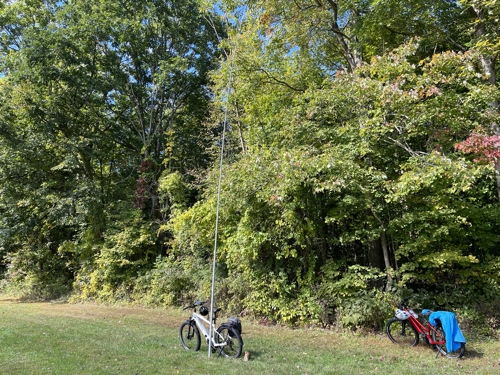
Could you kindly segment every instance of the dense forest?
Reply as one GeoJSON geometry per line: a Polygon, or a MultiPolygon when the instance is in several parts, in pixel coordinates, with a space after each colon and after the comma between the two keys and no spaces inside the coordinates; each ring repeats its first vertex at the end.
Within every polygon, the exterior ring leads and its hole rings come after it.
{"type": "Polygon", "coordinates": [[[78,0],[1,0],[0,15],[0,290],[30,298],[60,298],[175,306],[210,294],[221,145],[227,107],[216,265],[215,303],[239,314],[292,325],[308,324],[379,327],[390,315],[399,296],[412,294],[423,307],[455,310],[462,320],[495,329],[500,323],[500,137],[499,94],[496,78],[500,48],[500,0],[78,0]]]}

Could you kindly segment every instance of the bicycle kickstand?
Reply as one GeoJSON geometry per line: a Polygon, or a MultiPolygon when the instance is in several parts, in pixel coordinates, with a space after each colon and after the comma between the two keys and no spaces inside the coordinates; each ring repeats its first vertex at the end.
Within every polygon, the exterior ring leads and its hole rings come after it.
{"type": "Polygon", "coordinates": [[[217,357],[218,358],[221,356],[222,352],[222,348],[221,347],[218,349],[219,353],[217,357]]]}
{"type": "Polygon", "coordinates": [[[218,352],[217,358],[219,358],[221,356],[222,352],[222,347],[217,347],[219,348],[212,346],[214,345],[211,345],[211,349],[213,354],[215,354],[217,350],[218,352]]]}

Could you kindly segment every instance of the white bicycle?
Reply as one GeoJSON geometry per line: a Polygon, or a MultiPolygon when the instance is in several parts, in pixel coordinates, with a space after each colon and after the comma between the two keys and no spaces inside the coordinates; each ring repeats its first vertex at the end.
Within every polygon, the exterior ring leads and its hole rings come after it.
{"type": "MultiPolygon", "coordinates": [[[[213,310],[212,334],[211,343],[212,353],[220,352],[218,356],[222,355],[229,358],[237,358],[242,354],[243,341],[241,337],[241,320],[234,318],[229,318],[227,322],[222,324],[216,331],[215,327],[217,314],[222,309],[218,308],[213,310]]],[[[208,308],[204,305],[208,301],[196,301],[182,310],[193,308],[192,316],[181,325],[179,334],[181,343],[184,348],[188,350],[196,351],[200,349],[201,340],[200,335],[200,330],[209,344],[209,331],[204,324],[210,325],[210,322],[205,318],[209,312],[208,308]],[[195,310],[199,306],[199,315],[195,310]]]]}

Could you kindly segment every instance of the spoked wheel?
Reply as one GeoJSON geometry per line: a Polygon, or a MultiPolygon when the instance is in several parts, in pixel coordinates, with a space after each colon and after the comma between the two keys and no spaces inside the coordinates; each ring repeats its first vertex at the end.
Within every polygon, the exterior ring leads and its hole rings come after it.
{"type": "Polygon", "coordinates": [[[409,347],[417,345],[419,341],[419,337],[417,331],[409,321],[405,320],[401,320],[397,318],[392,318],[387,322],[386,327],[386,333],[390,340],[394,343],[398,344],[402,346],[409,346],[409,347]]]}
{"type": "Polygon", "coordinates": [[[215,336],[215,341],[218,345],[220,343],[224,344],[221,349],[221,353],[226,357],[231,358],[237,358],[241,355],[242,351],[243,343],[241,337],[237,331],[230,327],[223,327],[219,327],[215,336]]]}
{"type": "MultiPolygon", "coordinates": [[[[448,352],[446,343],[444,344],[436,344],[435,346],[439,353],[449,358],[460,358],[464,355],[465,351],[465,343],[460,343],[460,346],[456,348],[457,349],[452,351],[448,352]]],[[[441,341],[446,340],[446,336],[442,328],[439,324],[435,329],[437,331],[431,330],[431,336],[433,341],[441,341]]]]}
{"type": "Polygon", "coordinates": [[[179,335],[182,346],[187,350],[195,351],[199,350],[201,341],[200,340],[200,334],[196,326],[193,322],[187,321],[181,325],[179,335]]]}

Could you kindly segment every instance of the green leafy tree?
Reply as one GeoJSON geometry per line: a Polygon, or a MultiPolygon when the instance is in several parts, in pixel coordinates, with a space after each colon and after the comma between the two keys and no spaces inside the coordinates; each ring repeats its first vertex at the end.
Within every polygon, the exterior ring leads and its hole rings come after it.
{"type": "MultiPolygon", "coordinates": [[[[223,187],[219,262],[225,265],[232,280],[243,280],[252,289],[233,289],[233,293],[258,314],[289,322],[317,320],[325,313],[324,306],[336,305],[334,295],[319,301],[310,293],[323,284],[337,288],[344,272],[334,279],[324,277],[331,272],[326,265],[339,261],[346,272],[350,266],[368,267],[347,275],[343,288],[354,288],[350,296],[359,295],[354,285],[377,285],[382,276],[369,268],[372,262],[370,247],[374,239],[380,239],[386,274],[386,287],[416,285],[433,284],[440,304],[453,300],[448,291],[465,280],[484,280],[482,276],[495,277],[487,256],[496,256],[494,235],[488,237],[490,241],[476,241],[484,233],[480,223],[487,218],[489,225],[498,228],[494,213],[499,209],[492,198],[491,167],[475,163],[455,151],[455,141],[465,137],[479,125],[498,121],[489,110],[489,103],[497,94],[496,88],[483,85],[477,66],[479,55],[472,53],[442,53],[413,65],[412,60],[419,49],[415,42],[362,66],[355,73],[341,72],[334,78],[325,80],[323,87],[300,92],[287,88],[290,102],[273,101],[277,111],[260,118],[244,115],[250,129],[273,129],[272,138],[262,139],[260,144],[250,142],[246,153],[225,168],[223,187]]],[[[204,202],[199,202],[188,210],[177,214],[170,225],[174,235],[174,255],[180,257],[209,259],[214,226],[216,176],[215,172],[204,202]]],[[[281,95],[283,86],[268,81],[263,107],[281,95]]]]}
{"type": "MultiPolygon", "coordinates": [[[[44,256],[33,250],[38,247],[47,248],[47,252],[61,270],[48,270],[46,275],[65,274],[68,279],[86,262],[93,262],[100,250],[98,245],[116,231],[114,220],[120,216],[115,210],[123,210],[123,200],[131,203],[126,210],[131,215],[133,196],[145,219],[160,222],[168,219],[160,213],[161,204],[158,192],[158,178],[166,168],[184,173],[205,166],[211,157],[205,150],[211,136],[201,123],[206,114],[209,100],[208,71],[214,68],[218,49],[215,33],[200,11],[196,1],[152,1],[115,2],[106,1],[21,1],[2,4],[0,17],[2,82],[1,131],[1,204],[3,213],[2,242],[12,264],[18,261],[24,265],[13,265],[14,270],[30,265],[30,273],[42,272],[44,256]]],[[[144,228],[154,234],[156,230],[144,221],[144,228]]],[[[162,252],[162,245],[158,242],[155,247],[157,254],[162,252]]],[[[150,247],[145,245],[143,251],[149,254],[150,247]]],[[[151,264],[155,257],[146,256],[151,264]]]]}
{"type": "MultiPolygon", "coordinates": [[[[464,0],[460,2],[468,12],[472,18],[470,33],[472,37],[469,45],[473,48],[477,49],[482,52],[480,59],[485,82],[497,87],[498,55],[500,51],[500,30],[498,27],[498,23],[500,15],[500,4],[497,0],[486,1],[464,0]]],[[[469,143],[474,143],[474,139],[479,137],[487,143],[493,143],[496,150],[492,150],[497,152],[499,148],[494,139],[500,135],[500,129],[497,123],[493,123],[488,127],[478,127],[476,133],[469,139],[469,143]]],[[[497,193],[500,201],[500,166],[496,162],[497,193]]],[[[491,110],[497,112],[499,108],[498,96],[491,101],[491,110]]],[[[477,153],[481,153],[479,148],[475,147],[473,152],[477,153]]]]}

